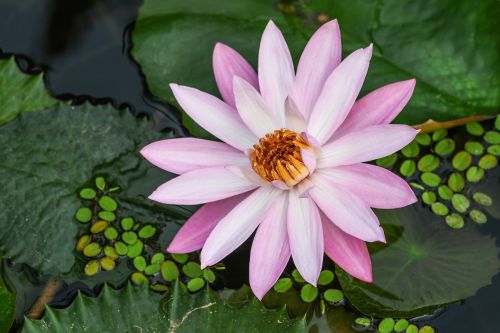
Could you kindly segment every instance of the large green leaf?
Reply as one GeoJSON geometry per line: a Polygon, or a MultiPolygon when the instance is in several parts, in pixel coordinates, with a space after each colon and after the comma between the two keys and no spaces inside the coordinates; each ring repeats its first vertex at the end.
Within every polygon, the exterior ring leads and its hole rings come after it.
{"type": "MultiPolygon", "coordinates": [[[[133,35],[134,46],[132,52],[144,71],[150,89],[156,95],[174,102],[168,83],[173,82],[195,87],[213,94],[217,94],[211,66],[212,51],[216,42],[220,41],[230,45],[242,53],[252,64],[256,64],[259,40],[268,19],[274,20],[283,31],[295,60],[305,45],[306,39],[318,24],[316,18],[320,13],[332,18],[338,18],[341,26],[345,54],[374,42],[374,55],[362,93],[373,90],[387,83],[416,77],[417,86],[412,100],[396,121],[406,123],[421,123],[430,118],[441,120],[456,118],[474,114],[497,114],[500,107],[500,37],[496,19],[500,14],[500,4],[494,0],[476,2],[464,0],[434,0],[423,3],[408,0],[368,1],[360,0],[312,1],[300,2],[291,10],[285,10],[292,15],[285,16],[280,12],[278,4],[272,1],[253,1],[247,0],[231,2],[219,0],[213,1],[191,0],[180,3],[158,0],[147,0],[141,9],[133,35]]],[[[207,135],[186,118],[185,123],[194,135],[203,136],[207,135]]]]}
{"type": "Polygon", "coordinates": [[[495,239],[480,233],[474,225],[468,225],[462,230],[452,230],[440,220],[440,218],[425,210],[419,209],[414,205],[403,209],[378,211],[377,214],[381,221],[387,237],[387,244],[370,243],[373,267],[373,283],[369,284],[353,278],[340,269],[337,269],[337,275],[346,296],[356,308],[367,315],[379,317],[412,317],[430,313],[441,306],[473,296],[480,288],[491,283],[491,278],[500,271],[499,251],[495,244],[495,239]]]}
{"type": "Polygon", "coordinates": [[[12,324],[14,319],[15,301],[15,294],[10,292],[7,288],[3,280],[2,273],[1,256],[0,259],[0,332],[7,332],[10,328],[12,324]]]}
{"type": "Polygon", "coordinates": [[[310,1],[311,9],[338,19],[348,51],[374,43],[374,55],[363,90],[367,92],[389,82],[415,77],[417,81],[416,90],[409,104],[396,121],[407,123],[420,123],[430,118],[441,120],[464,117],[475,114],[498,114],[500,107],[500,39],[497,18],[500,14],[500,4],[494,0],[486,0],[477,2],[465,0],[433,0],[422,2],[406,0],[365,1],[360,0],[310,1]]]}
{"type": "MultiPolygon", "coordinates": [[[[140,14],[134,29],[132,54],[138,60],[145,75],[150,89],[156,95],[175,103],[168,84],[173,82],[194,87],[218,96],[212,69],[212,52],[216,42],[223,42],[235,48],[247,58],[255,67],[259,48],[260,37],[269,19],[273,19],[280,26],[287,37],[294,56],[297,58],[298,52],[305,44],[305,39],[285,22],[284,16],[277,10],[277,2],[264,0],[212,1],[189,0],[180,2],[155,0],[147,0],[140,10],[140,14]]],[[[206,132],[202,130],[186,117],[184,123],[196,136],[206,136],[206,132]]]]}
{"type": "Polygon", "coordinates": [[[77,236],[89,226],[79,225],[72,216],[81,204],[77,191],[90,182],[95,174],[102,174],[123,189],[117,194],[121,209],[129,210],[139,221],[163,226],[161,239],[168,240],[178,226],[182,211],[175,207],[157,206],[145,197],[168,176],[152,167],[138,155],[139,149],[146,144],[165,136],[150,130],[146,120],[137,120],[126,110],[118,111],[109,106],[95,106],[86,104],[77,107],[60,105],[51,110],[23,113],[14,120],[0,128],[0,143],[2,151],[0,186],[2,190],[0,195],[0,249],[6,257],[18,263],[26,263],[45,274],[58,275],[69,272],[74,265],[74,272],[82,273],[83,262],[75,262],[74,248],[77,236]]]}
{"type": "Polygon", "coordinates": [[[43,319],[39,321],[26,320],[24,332],[167,332],[301,332],[306,332],[305,319],[298,319],[290,320],[284,310],[267,310],[254,298],[241,306],[230,306],[220,299],[209,288],[194,295],[187,293],[183,285],[176,283],[164,298],[160,302],[161,296],[145,288],[139,288],[129,285],[121,290],[114,290],[106,285],[98,298],[91,298],[80,294],[69,308],[62,310],[48,308],[43,319]]]}
{"type": "Polygon", "coordinates": [[[4,59],[0,59],[0,126],[14,118],[21,112],[26,112],[47,109],[54,106],[58,101],[50,96],[44,86],[42,74],[30,75],[22,73],[16,64],[14,57],[4,59]]]}

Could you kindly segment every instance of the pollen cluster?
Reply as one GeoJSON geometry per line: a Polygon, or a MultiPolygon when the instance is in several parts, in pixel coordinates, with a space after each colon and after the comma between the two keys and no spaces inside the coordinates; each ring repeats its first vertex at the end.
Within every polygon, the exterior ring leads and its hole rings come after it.
{"type": "Polygon", "coordinates": [[[259,139],[259,143],[254,145],[251,155],[252,169],[265,180],[270,182],[274,180],[282,181],[287,185],[292,187],[308,176],[309,172],[303,161],[301,154],[301,148],[306,149],[311,149],[305,139],[298,133],[285,129],[280,129],[266,135],[259,139]]]}

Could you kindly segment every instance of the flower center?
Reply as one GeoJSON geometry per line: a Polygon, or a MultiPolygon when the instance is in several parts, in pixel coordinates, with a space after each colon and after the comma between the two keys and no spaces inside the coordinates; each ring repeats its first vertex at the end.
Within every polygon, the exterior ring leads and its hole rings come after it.
{"type": "Polygon", "coordinates": [[[259,143],[253,146],[254,149],[251,154],[252,167],[254,171],[267,181],[271,182],[275,180],[282,181],[289,186],[294,186],[309,175],[309,171],[303,161],[301,153],[301,148],[306,149],[311,149],[306,140],[298,133],[285,129],[280,129],[266,135],[259,139],[259,143]]]}

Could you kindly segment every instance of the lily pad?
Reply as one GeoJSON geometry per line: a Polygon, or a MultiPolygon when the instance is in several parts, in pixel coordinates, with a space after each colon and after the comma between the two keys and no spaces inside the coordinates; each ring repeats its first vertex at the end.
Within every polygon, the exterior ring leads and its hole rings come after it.
{"type": "Polygon", "coordinates": [[[16,117],[19,113],[35,111],[47,109],[53,107],[58,103],[57,100],[50,96],[44,86],[42,74],[32,75],[23,73],[18,67],[13,56],[6,59],[0,59],[0,126],[16,117]]]}
{"type": "Polygon", "coordinates": [[[0,332],[8,332],[14,320],[15,302],[16,301],[15,294],[9,291],[4,283],[2,275],[2,267],[1,263],[2,261],[0,256],[0,332]]]}
{"type": "Polygon", "coordinates": [[[495,239],[480,233],[474,226],[468,225],[459,231],[451,229],[442,223],[437,223],[429,212],[411,206],[403,209],[376,212],[386,232],[387,244],[371,243],[369,247],[372,254],[373,272],[373,284],[367,284],[350,276],[338,267],[337,274],[345,295],[354,306],[365,315],[379,317],[413,317],[430,313],[444,305],[456,302],[474,295],[481,288],[491,283],[491,278],[500,271],[499,251],[495,244],[495,239]]]}
{"type": "Polygon", "coordinates": [[[305,319],[289,319],[285,310],[268,310],[258,301],[254,298],[238,306],[231,306],[220,299],[208,288],[193,295],[188,294],[183,285],[178,281],[169,291],[165,297],[151,291],[147,288],[134,287],[130,284],[120,290],[115,290],[106,285],[98,298],[90,298],[80,293],[70,307],[63,310],[48,308],[43,318],[38,321],[26,319],[23,332],[27,333],[40,332],[132,332],[136,330],[142,332],[247,332],[302,332],[306,331],[305,319]]]}
{"type": "MultiPolygon", "coordinates": [[[[150,224],[161,224],[164,228],[160,237],[161,241],[169,240],[178,228],[180,221],[188,215],[182,208],[155,205],[145,197],[169,176],[156,170],[141,158],[138,153],[139,149],[147,143],[167,136],[150,130],[146,120],[137,120],[126,110],[119,111],[108,105],[96,106],[89,104],[70,106],[60,104],[54,109],[20,114],[16,119],[0,127],[0,141],[3,151],[1,164],[0,192],[0,249],[6,257],[17,263],[26,263],[41,272],[59,276],[69,273],[73,267],[80,274],[75,279],[83,278],[84,261],[75,259],[74,249],[76,240],[80,234],[87,232],[88,225],[75,222],[74,215],[82,203],[79,194],[80,189],[88,187],[96,174],[113,175],[105,178],[112,183],[119,185],[122,190],[113,194],[121,209],[132,212],[139,221],[150,224]],[[30,244],[28,252],[23,244],[30,244]]],[[[95,277],[105,277],[114,272],[106,272],[95,277]]],[[[121,274],[121,279],[126,278],[127,274],[121,274]]]]}
{"type": "MultiPolygon", "coordinates": [[[[339,20],[345,54],[373,42],[374,50],[369,72],[361,95],[391,82],[416,78],[417,85],[410,103],[395,121],[402,123],[420,124],[430,118],[441,121],[477,114],[496,114],[500,105],[500,64],[498,51],[500,44],[496,17],[500,17],[500,8],[495,0],[486,0],[479,3],[463,0],[432,0],[424,6],[412,0],[363,1],[355,0],[292,2],[292,9],[283,14],[277,1],[254,0],[224,1],[187,0],[180,2],[157,0],[146,0],[140,11],[133,33],[132,55],[140,64],[152,93],[175,104],[168,82],[173,82],[194,87],[213,94],[218,95],[212,71],[212,53],[216,42],[222,42],[236,49],[255,67],[260,37],[268,21],[272,19],[282,29],[296,63],[309,35],[320,25],[316,19],[320,15],[339,20]]],[[[196,137],[208,135],[186,116],[183,122],[196,137]]]]}

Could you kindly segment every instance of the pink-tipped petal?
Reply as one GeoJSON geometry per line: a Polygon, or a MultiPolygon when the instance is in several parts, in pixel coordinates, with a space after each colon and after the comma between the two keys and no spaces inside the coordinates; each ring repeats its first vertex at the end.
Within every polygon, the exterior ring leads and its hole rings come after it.
{"type": "Polygon", "coordinates": [[[308,128],[307,132],[311,134],[323,145],[340,126],[347,116],[355,101],[363,84],[368,68],[372,53],[372,45],[367,48],[358,50],[352,53],[337,66],[327,79],[313,109],[309,119],[308,128]]]}
{"type": "Polygon", "coordinates": [[[301,153],[302,159],[307,168],[309,172],[309,174],[311,174],[315,171],[316,167],[317,159],[314,151],[310,149],[307,149],[301,148],[301,153]]]}
{"type": "Polygon", "coordinates": [[[211,232],[222,218],[229,213],[232,209],[249,195],[249,193],[245,193],[236,196],[210,203],[204,205],[193,214],[184,224],[177,233],[172,241],[166,250],[171,253],[187,253],[199,250],[203,247],[203,245],[211,232]]]}
{"type": "Polygon", "coordinates": [[[294,68],[291,56],[285,40],[281,32],[272,21],[269,21],[262,36],[259,50],[258,71],[258,75],[260,90],[262,96],[266,102],[269,109],[275,114],[275,118],[279,120],[280,127],[284,127],[285,123],[284,104],[286,98],[290,93],[292,88],[294,77],[294,68]]]}
{"type": "Polygon", "coordinates": [[[234,109],[219,99],[213,96],[196,89],[175,84],[169,84],[177,101],[186,113],[198,124],[206,130],[228,144],[242,151],[249,148],[259,140],[247,127],[234,109]]]}
{"type": "Polygon", "coordinates": [[[318,209],[313,201],[309,198],[299,198],[297,191],[289,191],[289,201],[287,223],[288,234],[292,256],[295,265],[302,276],[306,281],[315,286],[322,267],[324,248],[321,221],[318,209]]]}
{"type": "Polygon", "coordinates": [[[250,285],[257,298],[261,300],[267,292],[276,282],[284,270],[289,260],[291,254],[290,249],[287,232],[286,218],[287,206],[287,195],[282,195],[277,197],[273,205],[266,214],[257,230],[255,237],[252,244],[249,269],[249,275],[250,285]]]}
{"type": "Polygon", "coordinates": [[[321,91],[325,82],[334,69],[338,66],[341,60],[341,36],[337,19],[323,24],[313,35],[306,46],[301,56],[297,69],[297,73],[294,82],[293,95],[302,114],[308,118],[321,91]]]}
{"type": "Polygon", "coordinates": [[[323,146],[318,158],[318,168],[325,168],[343,165],[349,165],[369,161],[389,155],[401,149],[411,142],[415,137],[418,131],[407,125],[377,125],[362,129],[358,131],[349,133],[323,146]]]}
{"type": "Polygon", "coordinates": [[[185,173],[167,182],[156,189],[149,197],[150,199],[161,203],[168,204],[193,205],[216,201],[247,192],[257,187],[256,185],[245,178],[236,174],[224,167],[213,167],[211,168],[199,169],[185,173]]]}
{"type": "Polygon", "coordinates": [[[332,186],[324,176],[319,173],[315,173],[311,179],[315,186],[309,191],[310,196],[327,217],[340,228],[345,232],[353,236],[362,240],[371,242],[385,240],[383,230],[380,225],[376,216],[370,208],[360,199],[348,191],[339,189],[332,186]]]}
{"type": "Polygon", "coordinates": [[[292,97],[288,96],[285,101],[285,116],[286,128],[293,131],[300,133],[305,131],[307,127],[307,123],[304,117],[298,108],[292,97]]]}
{"type": "Polygon", "coordinates": [[[218,42],[215,46],[213,53],[213,67],[215,79],[219,90],[225,102],[235,108],[235,101],[233,91],[233,77],[236,76],[240,77],[257,89],[258,89],[258,80],[256,72],[252,67],[238,52],[226,45],[218,42]]]}
{"type": "Polygon", "coordinates": [[[370,283],[372,282],[372,265],[368,250],[365,242],[344,232],[339,228],[322,213],[321,214],[324,239],[325,252],[334,262],[352,276],[363,281],[370,283]]]}
{"type": "Polygon", "coordinates": [[[376,208],[390,209],[402,207],[415,203],[417,199],[413,191],[406,181],[386,169],[373,165],[361,163],[347,166],[342,166],[326,169],[320,171],[330,182],[334,186],[347,190],[362,200],[371,207],[376,208]]]}
{"type": "Polygon", "coordinates": [[[256,190],[240,203],[221,220],[210,234],[203,247],[200,258],[202,268],[215,264],[221,260],[238,247],[251,235],[263,219],[269,208],[277,197],[284,192],[271,186],[266,187],[261,187],[256,190]]]}
{"type": "Polygon", "coordinates": [[[245,178],[252,183],[260,187],[261,186],[268,186],[269,182],[266,181],[261,177],[249,166],[242,167],[238,166],[227,166],[226,169],[227,169],[236,175],[240,177],[245,178]]]}
{"type": "Polygon", "coordinates": [[[278,121],[274,119],[274,115],[269,111],[267,106],[260,94],[247,82],[239,77],[235,76],[233,82],[235,101],[238,112],[240,116],[249,129],[258,137],[262,137],[266,134],[272,132],[276,129],[280,128],[280,125],[278,121]]]}
{"type": "Polygon", "coordinates": [[[388,124],[400,113],[411,97],[416,83],[415,79],[402,81],[389,84],[372,92],[355,102],[354,106],[341,126],[333,135],[336,139],[350,132],[356,131],[374,125],[388,124]]]}
{"type": "Polygon", "coordinates": [[[182,174],[197,169],[218,166],[234,165],[239,166],[249,166],[249,159],[242,152],[222,142],[213,141],[194,138],[178,138],[156,141],[144,147],[140,152],[144,158],[154,165],[167,171],[178,174],[182,174]]]}
{"type": "Polygon", "coordinates": [[[284,190],[290,190],[291,188],[282,181],[280,180],[274,180],[270,183],[272,183],[272,185],[279,189],[284,190]]]}

